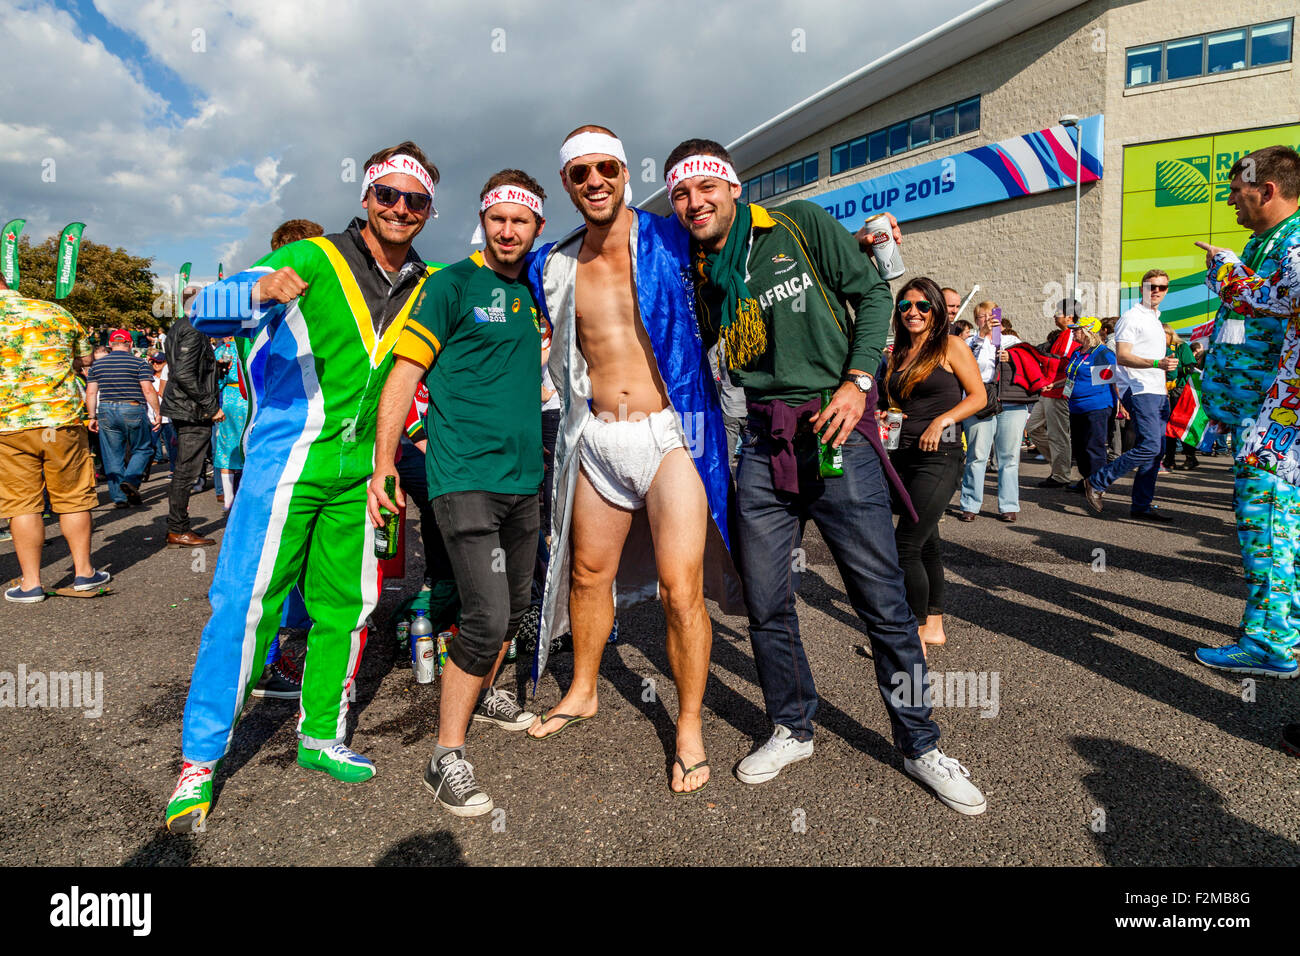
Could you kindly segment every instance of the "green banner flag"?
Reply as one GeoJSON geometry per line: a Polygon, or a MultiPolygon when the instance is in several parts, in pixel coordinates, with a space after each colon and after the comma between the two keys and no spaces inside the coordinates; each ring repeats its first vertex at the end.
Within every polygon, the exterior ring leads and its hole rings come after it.
{"type": "Polygon", "coordinates": [[[217,276],[217,280],[220,281],[224,279],[223,264],[219,263],[217,276]]]}
{"type": "Polygon", "coordinates": [[[177,276],[177,283],[175,291],[175,316],[179,316],[183,314],[183,293],[189,282],[192,266],[192,262],[186,262],[181,266],[177,276]]]}
{"type": "Polygon", "coordinates": [[[72,291],[75,280],[77,261],[82,234],[86,224],[79,222],[74,222],[67,225],[60,236],[57,259],[55,299],[63,299],[72,291]]]}
{"type": "Polygon", "coordinates": [[[6,223],[0,236],[0,272],[11,289],[17,290],[19,283],[19,266],[17,254],[18,238],[25,225],[25,219],[15,219],[6,223]]]}

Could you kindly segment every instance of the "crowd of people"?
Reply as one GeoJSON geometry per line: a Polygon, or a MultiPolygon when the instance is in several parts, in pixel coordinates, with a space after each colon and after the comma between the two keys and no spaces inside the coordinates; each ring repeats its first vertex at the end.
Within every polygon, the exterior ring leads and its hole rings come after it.
{"type": "MultiPolygon", "coordinates": [[[[44,600],[39,564],[46,508],[58,515],[76,570],[68,594],[101,594],[110,577],[91,563],[91,511],[97,504],[92,434],[114,507],[134,508],[149,467],[171,463],[167,547],[211,547],[190,525],[189,502],[210,461],[227,519],[182,726],[182,770],[164,817],[172,832],[201,831],[212,805],[212,782],[249,695],[298,700],[298,764],[353,784],[373,777],[375,764],[346,744],[346,713],[384,574],[376,531],[412,499],[420,512],[428,591],[458,623],[442,673],[436,739],[423,779],[441,808],[462,817],[494,808],[467,758],[467,733],[477,721],[544,740],[598,716],[598,669],[620,609],[655,597],[663,603],[668,658],[680,701],[670,793],[696,794],[711,781],[702,710],[713,636],[705,598],[747,618],[771,735],[736,767],[739,780],[757,786],[812,755],[817,695],[795,608],[800,576],[790,561],[809,519],[818,527],[870,642],[877,683],[906,772],[960,814],[982,814],[988,804],[966,767],[938,747],[940,730],[924,697],[927,648],[946,643],[940,522],[947,508],[963,523],[980,515],[989,465],[996,458],[998,518],[1012,524],[1020,511],[1019,464],[1027,440],[1051,469],[1040,487],[1074,490],[1097,516],[1114,482],[1135,472],[1129,515],[1143,521],[1171,521],[1153,502],[1159,470],[1178,464],[1169,411],[1190,388],[1237,454],[1235,499],[1249,599],[1237,642],[1196,652],[1200,663],[1230,673],[1293,677],[1298,630],[1291,609],[1300,471],[1287,453],[1295,436],[1300,274],[1300,156],[1283,146],[1259,150],[1232,168],[1230,203],[1253,236],[1242,257],[1206,245],[1209,286],[1222,298],[1209,349],[1197,355],[1159,316],[1170,278],[1156,267],[1142,276],[1139,302],[1113,321],[1082,315],[1074,299],[1060,301],[1048,340],[1031,346],[991,299],[961,320],[961,293],[918,275],[892,293],[870,254],[880,235],[848,233],[815,203],[744,204],[730,154],[714,140],[686,139],[667,156],[668,218],[629,206],[624,147],[607,127],[581,126],[564,138],[559,158],[562,185],[584,225],[538,250],[546,191],[531,175],[508,167],[489,177],[479,196],[483,249],[438,270],[412,248],[432,214],[438,168],[410,141],[378,151],[365,164],[360,217],[333,235],[306,219],[285,222],[256,266],[184,296],[184,313],[158,338],[109,331],[103,353],[65,310],[0,287],[0,338],[23,357],[0,373],[0,513],[9,518],[23,575],[4,594],[19,604],[44,600]],[[534,715],[498,679],[522,621],[529,621],[534,687],[562,635],[574,654],[572,681],[552,708],[534,715]],[[897,693],[897,674],[921,676],[914,695],[897,693]],[[889,416],[902,416],[896,442],[886,441],[889,416]]],[[[1196,448],[1183,445],[1184,467],[1197,468],[1196,448]]]]}

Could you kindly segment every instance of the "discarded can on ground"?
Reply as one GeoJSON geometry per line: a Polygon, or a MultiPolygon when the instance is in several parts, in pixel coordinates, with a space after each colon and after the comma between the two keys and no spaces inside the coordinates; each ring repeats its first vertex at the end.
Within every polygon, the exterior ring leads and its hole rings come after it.
{"type": "Polygon", "coordinates": [[[905,270],[900,250],[893,237],[891,224],[888,215],[879,214],[865,220],[865,227],[875,240],[871,246],[870,253],[882,278],[891,280],[902,275],[905,270]]]}
{"type": "Polygon", "coordinates": [[[459,630],[454,625],[449,629],[438,634],[437,639],[436,653],[437,659],[437,673],[441,675],[446,665],[448,658],[449,644],[455,637],[459,630]]]}
{"type": "Polygon", "coordinates": [[[405,659],[410,658],[412,663],[414,662],[411,656],[410,641],[410,623],[406,620],[399,620],[395,626],[395,634],[397,646],[397,660],[400,666],[404,666],[405,659]]]}
{"type": "Polygon", "coordinates": [[[901,429],[904,416],[901,410],[891,407],[886,414],[886,434],[884,440],[884,448],[891,451],[899,448],[901,437],[901,429]]]}
{"type": "Polygon", "coordinates": [[[411,622],[409,632],[413,666],[417,683],[432,683],[437,669],[437,646],[432,634],[432,624],[423,610],[417,610],[411,622]]]}

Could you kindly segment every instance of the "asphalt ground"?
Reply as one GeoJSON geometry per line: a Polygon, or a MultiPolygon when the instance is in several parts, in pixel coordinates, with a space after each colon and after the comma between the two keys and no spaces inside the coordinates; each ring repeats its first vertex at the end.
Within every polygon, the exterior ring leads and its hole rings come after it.
{"type": "MultiPolygon", "coordinates": [[[[1129,519],[1124,480],[1110,493],[1105,518],[1091,517],[1076,494],[1035,488],[1046,466],[1024,462],[1019,523],[995,521],[991,479],[983,517],[973,523],[943,520],[949,642],[929,653],[935,672],[984,675],[983,706],[937,706],[944,750],[964,763],[989,800],[984,816],[958,816],[902,772],[860,630],[828,552],[810,525],[799,613],[819,693],[815,754],[760,787],[739,783],[733,767],[768,732],[744,619],[713,614],[715,637],[704,724],[714,778],[697,797],[672,796],[668,787],[676,699],[663,648],[663,614],[656,603],[623,614],[620,642],[605,651],[599,717],[543,742],[480,724],[470,730],[468,757],[500,811],[468,821],[443,813],[421,784],[431,749],[439,686],[415,684],[410,668],[395,667],[391,611],[421,580],[418,559],[404,581],[387,583],[361,667],[351,744],[379,766],[372,781],[348,785],[296,766],[293,703],[251,700],[217,779],[216,800],[204,834],[170,835],[161,822],[179,768],[181,715],[207,605],[215,548],[201,565],[189,550],[164,550],[167,476],[144,485],[145,509],[96,511],[94,559],[113,573],[113,593],[91,601],[55,597],[35,606],[0,603],[0,672],[102,672],[102,716],[70,708],[0,707],[0,864],[73,865],[507,864],[768,865],[1294,865],[1299,862],[1300,763],[1277,746],[1281,725],[1300,719],[1300,681],[1258,680],[1253,689],[1193,662],[1194,649],[1232,640],[1244,601],[1226,457],[1161,477],[1156,500],[1176,521],[1162,528],[1129,519]]],[[[50,521],[44,571],[47,589],[72,575],[67,549],[50,521]]],[[[570,678],[571,655],[560,655],[540,686],[536,710],[554,704],[570,678]]],[[[209,491],[192,502],[197,530],[221,538],[221,509],[209,491]]],[[[0,544],[0,577],[18,574],[12,543],[0,544]]]]}

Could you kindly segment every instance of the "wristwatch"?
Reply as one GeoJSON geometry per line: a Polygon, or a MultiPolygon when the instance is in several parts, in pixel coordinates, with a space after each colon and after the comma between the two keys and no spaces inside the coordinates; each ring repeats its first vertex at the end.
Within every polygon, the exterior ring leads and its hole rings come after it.
{"type": "Polygon", "coordinates": [[[848,381],[853,384],[864,394],[868,393],[874,386],[874,381],[871,375],[864,373],[860,375],[850,377],[848,381]]]}

